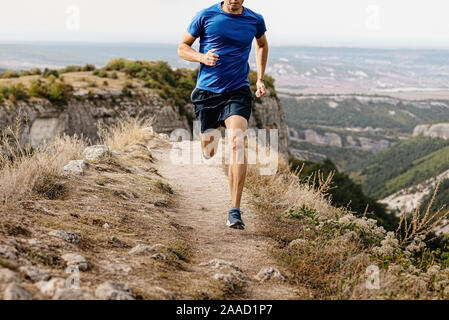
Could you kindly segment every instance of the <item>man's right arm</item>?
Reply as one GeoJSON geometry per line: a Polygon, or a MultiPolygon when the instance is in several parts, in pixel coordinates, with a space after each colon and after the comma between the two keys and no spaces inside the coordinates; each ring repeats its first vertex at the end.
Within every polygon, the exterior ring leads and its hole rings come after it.
{"type": "Polygon", "coordinates": [[[199,52],[192,48],[193,43],[195,42],[196,38],[192,36],[189,32],[185,31],[181,41],[178,47],[178,55],[182,58],[188,61],[202,63],[209,66],[214,66],[219,56],[214,53],[217,49],[211,49],[205,54],[199,52]]]}

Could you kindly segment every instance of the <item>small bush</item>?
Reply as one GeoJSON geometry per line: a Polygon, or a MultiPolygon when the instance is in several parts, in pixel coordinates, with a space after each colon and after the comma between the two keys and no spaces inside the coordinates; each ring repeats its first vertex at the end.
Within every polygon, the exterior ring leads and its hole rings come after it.
{"type": "Polygon", "coordinates": [[[133,88],[133,84],[132,80],[129,80],[129,79],[125,81],[123,85],[123,90],[131,89],[133,88]]]}
{"type": "Polygon", "coordinates": [[[50,200],[63,199],[67,196],[68,192],[67,184],[60,182],[62,178],[52,173],[46,172],[37,178],[33,186],[32,191],[36,194],[50,200]]]}
{"type": "Polygon", "coordinates": [[[43,73],[42,76],[46,78],[48,78],[52,75],[56,78],[60,77],[59,76],[59,72],[56,70],[45,68],[43,73]]]}
{"type": "Polygon", "coordinates": [[[1,74],[0,77],[0,78],[5,79],[11,78],[15,78],[19,77],[19,74],[16,72],[11,70],[7,70],[1,74]]]}
{"type": "Polygon", "coordinates": [[[82,71],[85,72],[89,71],[93,71],[97,68],[94,65],[90,64],[86,64],[83,68],[82,66],[82,71]]]}

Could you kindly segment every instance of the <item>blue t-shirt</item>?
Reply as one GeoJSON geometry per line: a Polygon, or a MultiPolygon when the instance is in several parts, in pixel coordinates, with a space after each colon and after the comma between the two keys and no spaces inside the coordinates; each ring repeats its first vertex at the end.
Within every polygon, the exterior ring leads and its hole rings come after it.
{"type": "Polygon", "coordinates": [[[219,93],[235,90],[245,85],[250,85],[248,77],[250,69],[248,61],[251,48],[254,37],[259,38],[265,33],[266,28],[263,16],[243,6],[242,14],[231,14],[224,11],[221,6],[222,1],[213,5],[198,12],[192,20],[186,31],[196,38],[200,36],[200,45],[199,52],[206,53],[211,49],[216,48],[215,54],[219,55],[218,59],[215,66],[208,66],[201,63],[196,87],[201,89],[219,93]]]}

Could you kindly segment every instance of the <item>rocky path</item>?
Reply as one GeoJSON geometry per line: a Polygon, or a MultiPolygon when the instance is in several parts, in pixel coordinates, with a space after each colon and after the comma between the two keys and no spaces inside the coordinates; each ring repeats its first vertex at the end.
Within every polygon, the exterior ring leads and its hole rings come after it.
{"type": "Polygon", "coordinates": [[[258,218],[254,210],[248,202],[249,193],[243,192],[241,208],[246,226],[245,230],[232,229],[225,226],[228,212],[231,206],[229,187],[227,176],[223,164],[213,159],[221,159],[224,150],[219,150],[212,160],[201,160],[203,163],[177,164],[170,159],[170,154],[174,149],[178,152],[191,150],[200,154],[200,143],[188,141],[154,148],[150,145],[151,151],[154,158],[156,167],[173,188],[175,199],[175,206],[169,209],[168,214],[181,224],[192,230],[193,264],[196,272],[203,272],[219,281],[231,281],[233,277],[245,279],[245,289],[239,297],[246,299],[296,299],[301,298],[296,288],[281,280],[282,276],[278,274],[276,265],[268,250],[270,246],[270,239],[261,235],[258,231],[258,218]],[[266,267],[275,267],[261,272],[266,267]],[[200,265],[212,261],[208,266],[200,265]],[[225,273],[226,268],[232,272],[225,273]]]}

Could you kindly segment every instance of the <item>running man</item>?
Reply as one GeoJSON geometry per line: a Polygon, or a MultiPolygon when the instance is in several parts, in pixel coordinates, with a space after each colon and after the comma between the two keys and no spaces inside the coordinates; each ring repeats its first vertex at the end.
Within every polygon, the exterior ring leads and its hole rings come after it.
{"type": "Polygon", "coordinates": [[[243,230],[245,226],[241,217],[240,203],[247,169],[247,158],[244,146],[244,139],[255,97],[250,89],[250,83],[248,77],[250,69],[248,61],[253,41],[256,37],[257,87],[256,96],[261,97],[265,95],[264,75],[268,56],[268,44],[265,34],[266,28],[263,16],[243,6],[244,0],[224,0],[199,11],[192,20],[184,34],[178,48],[178,55],[185,60],[200,63],[200,67],[196,87],[191,94],[191,100],[195,106],[195,114],[200,123],[200,134],[203,157],[207,159],[212,158],[217,149],[222,127],[226,128],[232,158],[228,174],[232,203],[228,215],[227,226],[243,230]],[[200,45],[199,52],[192,48],[192,44],[200,36],[200,45]]]}

